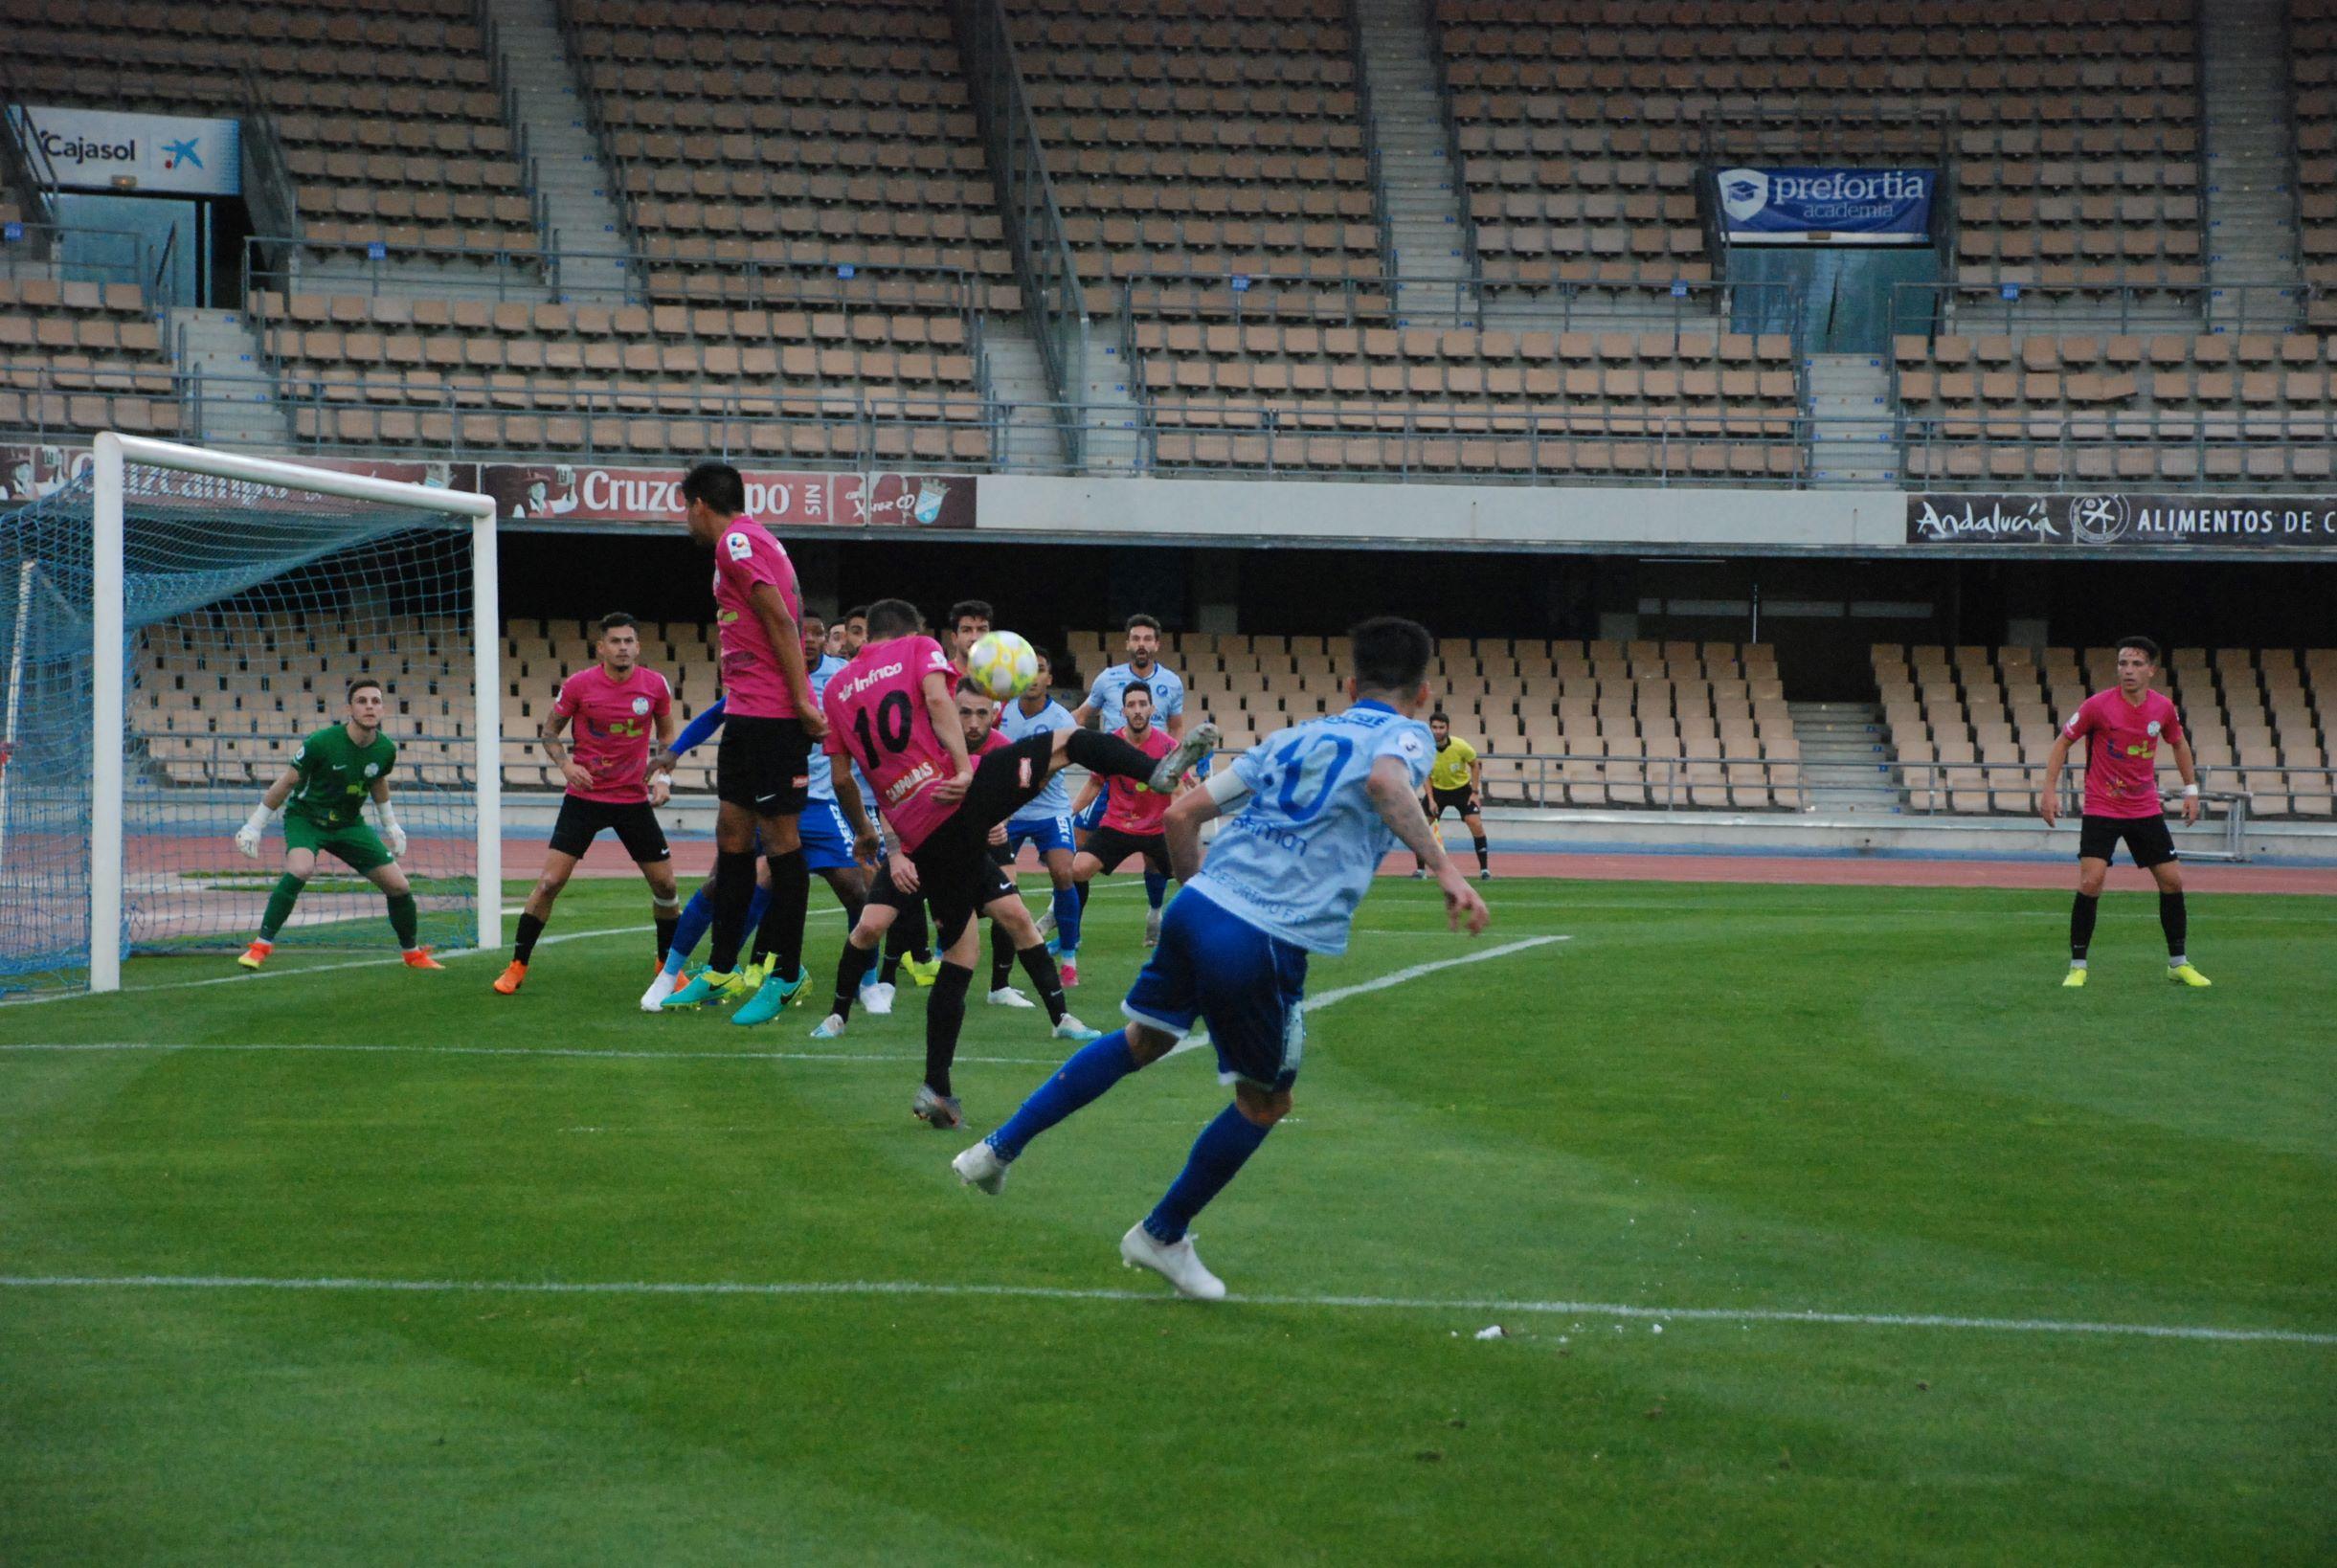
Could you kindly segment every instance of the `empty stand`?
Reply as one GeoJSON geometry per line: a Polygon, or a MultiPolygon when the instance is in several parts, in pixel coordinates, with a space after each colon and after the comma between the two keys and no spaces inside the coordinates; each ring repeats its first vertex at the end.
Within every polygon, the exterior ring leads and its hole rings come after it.
{"type": "Polygon", "coordinates": [[[174,369],[142,290],[136,284],[60,281],[39,277],[0,277],[0,429],[23,429],[44,434],[119,430],[136,434],[171,435],[180,427],[174,369]]]}
{"type": "MultiPolygon", "coordinates": [[[[1900,762],[1911,806],[1918,811],[2024,814],[2034,811],[2045,763],[2062,724],[2089,695],[2116,684],[2116,649],[1876,646],[1871,657],[1891,743],[1900,762]]],[[[2332,796],[2327,721],[2337,701],[2337,651],[2177,649],[2168,655],[2160,684],[2179,709],[2206,790],[2246,793],[2253,816],[2330,817],[2332,796]]],[[[2072,792],[2081,789],[2084,754],[2074,749],[2069,761],[2072,792]]],[[[2172,750],[2159,753],[2163,786],[2171,791],[2172,750]]]]}
{"type": "Polygon", "coordinates": [[[2191,0],[2089,0],[2023,17],[1971,1],[1928,10],[1815,0],[1731,0],[1689,7],[1646,0],[1434,0],[1479,247],[1489,280],[1529,285],[1626,279],[1640,269],[1704,277],[1694,179],[1700,163],[1898,159],[1954,163],[1959,187],[1957,276],[1963,280],[2111,283],[2145,277],[2176,285],[2202,281],[2194,20],[2191,0]]]}

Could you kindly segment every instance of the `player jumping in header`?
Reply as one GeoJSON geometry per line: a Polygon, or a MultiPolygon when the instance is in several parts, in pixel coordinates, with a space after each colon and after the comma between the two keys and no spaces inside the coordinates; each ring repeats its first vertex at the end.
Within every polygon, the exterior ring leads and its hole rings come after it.
{"type": "MultiPolygon", "coordinates": [[[[921,894],[930,907],[943,964],[927,1010],[927,1072],[911,1109],[937,1129],[961,1125],[962,1114],[949,1075],[978,952],[976,907],[994,902],[1000,873],[987,851],[991,832],[1044,791],[1050,775],[1068,762],[1107,775],[1150,779],[1164,790],[1217,740],[1214,727],[1202,724],[1164,758],[1156,760],[1118,739],[1077,728],[1037,732],[971,761],[957,702],[955,672],[938,642],[920,634],[921,616],[905,600],[882,600],[868,608],[868,642],[826,688],[827,751],[860,761],[899,844],[886,865],[892,885],[905,895],[921,894]]],[[[841,957],[835,991],[839,1015],[845,1011],[874,952],[879,934],[864,917],[841,957]]],[[[1018,955],[1051,1012],[1061,992],[1060,975],[1034,930],[1030,946],[1018,955]]],[[[849,819],[860,813],[859,792],[847,770],[837,770],[835,789],[849,819]]]]}
{"type": "Polygon", "coordinates": [[[2158,885],[2161,925],[2167,941],[2168,980],[2191,987],[2207,987],[2213,983],[2187,960],[2188,917],[2181,874],[2156,777],[2156,757],[2162,741],[2170,748],[2184,786],[2180,804],[2186,824],[2197,820],[2199,795],[2194,760],[2173,702],[2150,687],[2157,672],[2158,647],[2146,637],[2123,638],[2117,649],[2118,685],[2089,697],[2067,723],[2048,754],[2037,809],[2048,828],[2056,825],[2060,773],[2076,742],[2088,742],[2079,846],[2079,876],[2070,925],[2071,965],[2063,985],[2074,989],[2087,984],[2089,950],[2109,864],[2122,839],[2137,865],[2148,870],[2158,885]]]}

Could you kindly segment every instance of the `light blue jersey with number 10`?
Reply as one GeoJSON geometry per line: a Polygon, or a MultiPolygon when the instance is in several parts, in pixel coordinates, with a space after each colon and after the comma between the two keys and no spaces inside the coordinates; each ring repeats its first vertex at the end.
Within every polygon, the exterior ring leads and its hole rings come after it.
{"type": "Polygon", "coordinates": [[[1313,952],[1336,955],[1346,950],[1351,920],[1382,859],[1398,842],[1363,787],[1379,758],[1393,755],[1404,764],[1414,795],[1422,789],[1433,761],[1434,742],[1427,726],[1378,703],[1367,702],[1267,737],[1231,765],[1251,795],[1222,825],[1190,888],[1257,929],[1313,952]]]}

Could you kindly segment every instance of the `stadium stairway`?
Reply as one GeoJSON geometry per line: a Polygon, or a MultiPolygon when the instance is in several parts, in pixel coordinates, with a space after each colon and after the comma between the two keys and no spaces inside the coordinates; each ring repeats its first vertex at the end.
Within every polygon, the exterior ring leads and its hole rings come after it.
{"type": "Polygon", "coordinates": [[[1080,382],[1083,466],[1091,471],[1130,470],[1142,466],[1145,460],[1144,412],[1141,387],[1130,368],[1129,322],[1122,316],[1090,318],[1084,379],[1080,382]]]}
{"type": "Polygon", "coordinates": [[[1389,272],[1404,281],[1398,285],[1396,311],[1402,325],[1460,324],[1473,320],[1477,292],[1470,282],[1457,175],[1453,167],[1442,99],[1431,62],[1433,44],[1427,30],[1424,0],[1354,0],[1359,45],[1371,117],[1368,131],[1376,156],[1379,199],[1390,245],[1389,272]]]}
{"type": "Polygon", "coordinates": [[[1062,428],[1040,349],[1024,317],[993,315],[983,319],[981,369],[983,396],[1000,406],[1000,426],[992,457],[1003,465],[1025,471],[1035,468],[1060,472],[1066,465],[1062,428]]]}
{"type": "Polygon", "coordinates": [[[528,179],[542,194],[547,247],[559,253],[555,281],[561,299],[613,304],[628,299],[624,263],[616,254],[629,249],[618,212],[609,194],[614,180],[587,122],[576,72],[559,28],[555,0],[491,0],[485,10],[527,160],[528,179]]]}
{"type": "Polygon", "coordinates": [[[1808,468],[1812,485],[1869,486],[1897,482],[1900,467],[1891,412],[1889,367],[1881,354],[1808,354],[1805,361],[1806,412],[1810,419],[1808,468]]]}
{"type": "Polygon", "coordinates": [[[293,431],[276,381],[261,362],[258,333],[246,313],[236,310],[177,306],[169,315],[169,337],[181,372],[191,378],[185,400],[183,431],[213,444],[281,452],[292,447],[293,431]]]}
{"type": "MultiPolygon", "coordinates": [[[[2201,30],[2208,268],[2210,323],[2216,330],[2277,329],[2261,289],[2239,290],[2233,285],[2277,284],[2292,290],[2291,302],[2302,302],[2292,124],[2289,102],[2285,0],[2202,0],[2201,30]]],[[[2293,325],[2294,308],[2277,326],[2293,325]]]]}
{"type": "Polygon", "coordinates": [[[1880,707],[1872,704],[1797,702],[1788,705],[1812,813],[1823,816],[1868,813],[1897,813],[1902,809],[1902,797],[1880,707]]]}

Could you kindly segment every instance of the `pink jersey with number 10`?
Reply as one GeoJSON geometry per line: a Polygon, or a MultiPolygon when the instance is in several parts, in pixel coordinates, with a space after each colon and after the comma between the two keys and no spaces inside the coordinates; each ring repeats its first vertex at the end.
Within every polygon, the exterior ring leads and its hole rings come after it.
{"type": "Polygon", "coordinates": [[[925,700],[925,680],[937,673],[954,686],[955,674],[938,643],[929,637],[914,635],[866,644],[852,661],[829,680],[821,706],[829,726],[824,750],[858,762],[877,794],[871,805],[882,812],[907,850],[913,851],[955,810],[955,802],[935,802],[932,787],[955,776],[955,766],[932,726],[925,700]]]}

